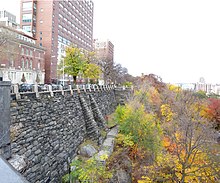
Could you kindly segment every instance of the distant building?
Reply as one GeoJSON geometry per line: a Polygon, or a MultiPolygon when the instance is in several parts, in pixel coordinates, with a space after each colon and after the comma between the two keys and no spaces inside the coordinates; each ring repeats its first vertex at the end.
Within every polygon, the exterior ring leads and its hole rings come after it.
{"type": "Polygon", "coordinates": [[[5,10],[0,10],[0,24],[6,26],[8,26],[14,28],[18,28],[18,24],[16,22],[16,16],[5,10]]]}
{"type": "Polygon", "coordinates": [[[20,30],[16,30],[9,27],[4,26],[0,25],[0,34],[1,38],[0,49],[0,77],[6,81],[10,80],[13,84],[18,83],[22,83],[21,79],[23,74],[25,76],[26,82],[31,84],[35,83],[37,76],[40,81],[40,83],[44,83],[45,75],[45,58],[44,60],[45,53],[45,49],[37,45],[35,39],[20,30]]]}
{"type": "Polygon", "coordinates": [[[93,35],[93,12],[94,6],[92,0],[78,1],[80,0],[72,1],[59,1],[53,0],[47,1],[25,0],[21,0],[20,10],[21,14],[21,18],[20,22],[22,29],[23,29],[31,33],[36,40],[38,45],[46,48],[45,63],[46,79],[44,80],[48,83],[50,83],[58,78],[57,73],[57,67],[63,55],[65,55],[65,47],[73,44],[73,45],[88,51],[92,51],[93,35]]]}
{"type": "Polygon", "coordinates": [[[115,61],[114,60],[114,46],[111,41],[107,40],[103,40],[105,41],[96,39],[94,41],[94,46],[97,57],[101,59],[106,59],[111,62],[115,61]]]}
{"type": "MultiPolygon", "coordinates": [[[[97,58],[99,62],[103,62],[106,64],[103,64],[104,65],[109,65],[106,67],[113,67],[114,61],[114,46],[111,41],[107,40],[102,40],[94,39],[94,41],[93,43],[96,55],[97,58]]],[[[106,73],[102,73],[99,80],[99,84],[102,85],[106,83],[110,83],[113,82],[109,79],[106,79],[105,74],[106,73]]],[[[102,66],[102,63],[101,65],[100,63],[101,68],[102,66]]],[[[103,69],[101,70],[106,70],[104,69],[102,68],[103,69]]]]}
{"type": "Polygon", "coordinates": [[[175,83],[174,85],[181,87],[184,91],[185,90],[195,91],[195,83],[175,83]]]}

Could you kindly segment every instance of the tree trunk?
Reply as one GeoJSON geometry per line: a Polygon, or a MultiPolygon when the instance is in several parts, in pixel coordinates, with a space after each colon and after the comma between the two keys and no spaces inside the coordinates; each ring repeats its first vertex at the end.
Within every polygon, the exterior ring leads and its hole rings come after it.
{"type": "Polygon", "coordinates": [[[73,76],[74,84],[78,84],[76,82],[77,76],[73,76]]]}

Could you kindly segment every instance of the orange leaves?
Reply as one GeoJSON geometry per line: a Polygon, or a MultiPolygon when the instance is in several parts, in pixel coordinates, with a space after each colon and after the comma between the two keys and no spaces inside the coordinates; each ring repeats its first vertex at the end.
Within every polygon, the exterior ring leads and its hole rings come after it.
{"type": "Polygon", "coordinates": [[[176,151],[177,146],[176,143],[171,142],[170,138],[165,136],[163,139],[162,143],[164,147],[168,152],[172,154],[175,150],[176,151]]]}
{"type": "Polygon", "coordinates": [[[150,90],[148,92],[149,102],[155,105],[159,105],[161,102],[160,95],[157,90],[153,87],[152,87],[148,89],[150,90]]]}
{"type": "Polygon", "coordinates": [[[220,122],[220,99],[218,99],[210,98],[209,101],[208,108],[208,112],[207,110],[208,115],[217,121],[220,122]]]}

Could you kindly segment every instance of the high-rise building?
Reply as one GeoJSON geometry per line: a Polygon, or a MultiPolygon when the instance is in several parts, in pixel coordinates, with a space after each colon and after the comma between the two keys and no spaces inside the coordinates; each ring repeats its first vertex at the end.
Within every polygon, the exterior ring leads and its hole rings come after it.
{"type": "Polygon", "coordinates": [[[48,1],[46,0],[21,0],[21,19],[20,21],[21,27],[27,31],[31,32],[36,39],[38,44],[46,48],[46,53],[45,58],[46,62],[45,65],[46,77],[45,82],[49,83],[55,79],[57,79],[57,66],[62,58],[65,54],[65,47],[73,44],[78,47],[82,48],[89,51],[92,51],[93,35],[93,2],[90,0],[59,1],[53,0],[48,1]]]}
{"type": "Polygon", "coordinates": [[[98,58],[105,59],[111,62],[115,61],[114,60],[114,46],[111,41],[107,40],[101,40],[95,39],[94,42],[95,51],[98,58]]]}
{"type": "Polygon", "coordinates": [[[0,24],[6,26],[12,27],[13,28],[17,28],[18,26],[18,24],[16,22],[16,16],[5,10],[0,10],[0,24]]]}

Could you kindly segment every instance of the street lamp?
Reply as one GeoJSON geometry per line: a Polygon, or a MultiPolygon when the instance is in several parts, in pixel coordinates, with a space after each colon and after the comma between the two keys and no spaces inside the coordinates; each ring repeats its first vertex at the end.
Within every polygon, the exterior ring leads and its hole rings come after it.
{"type": "Polygon", "coordinates": [[[62,72],[63,70],[63,88],[64,86],[64,58],[62,62],[63,63],[63,67],[62,72]]]}

